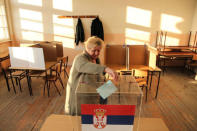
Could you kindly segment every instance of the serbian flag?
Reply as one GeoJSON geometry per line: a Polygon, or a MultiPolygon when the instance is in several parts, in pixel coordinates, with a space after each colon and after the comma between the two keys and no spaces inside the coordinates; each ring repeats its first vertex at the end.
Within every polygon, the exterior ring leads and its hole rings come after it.
{"type": "Polygon", "coordinates": [[[81,115],[82,127],[82,131],[132,131],[133,129],[134,118],[135,110],[135,105],[106,105],[88,104],[82,104],[81,107],[81,115]]]}

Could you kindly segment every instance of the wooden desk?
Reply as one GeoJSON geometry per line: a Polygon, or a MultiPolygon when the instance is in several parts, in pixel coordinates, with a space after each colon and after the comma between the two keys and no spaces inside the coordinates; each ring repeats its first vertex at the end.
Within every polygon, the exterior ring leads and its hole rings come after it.
{"type": "MultiPolygon", "coordinates": [[[[157,66],[154,70],[153,68],[148,70],[148,77],[150,73],[151,78],[150,81],[149,89],[151,90],[152,81],[152,77],[155,73],[159,73],[158,74],[157,86],[156,91],[155,98],[157,98],[158,94],[159,86],[160,82],[160,78],[162,70],[158,67],[157,66]]],[[[149,81],[149,78],[148,79],[149,81]]]]}
{"type": "Polygon", "coordinates": [[[125,70],[126,72],[127,68],[126,70],[126,65],[121,65],[115,64],[111,65],[113,64],[109,64],[106,66],[114,70],[119,72],[120,71],[124,71],[125,70]]]}
{"type": "Polygon", "coordinates": [[[0,62],[8,58],[9,58],[9,53],[7,52],[0,54],[0,62]]]}
{"type": "Polygon", "coordinates": [[[162,46],[159,46],[158,49],[172,49],[185,50],[193,49],[197,49],[197,47],[189,46],[164,46],[166,47],[162,46]]]}
{"type": "Polygon", "coordinates": [[[130,64],[129,69],[136,69],[144,71],[151,70],[149,71],[156,70],[151,67],[144,65],[131,65],[130,64]]]}
{"type": "Polygon", "coordinates": [[[131,65],[129,69],[134,69],[135,71],[135,69],[143,71],[146,71],[147,73],[147,85],[149,85],[149,89],[151,90],[152,80],[153,75],[156,73],[158,73],[157,87],[156,90],[155,98],[157,98],[158,94],[159,86],[160,82],[160,78],[162,70],[158,67],[154,68],[148,66],[142,65],[131,65]],[[149,77],[150,79],[150,84],[149,81],[149,77]]]}
{"type": "Polygon", "coordinates": [[[170,57],[189,57],[187,58],[194,57],[192,56],[196,53],[190,52],[169,52],[171,51],[167,52],[162,52],[161,50],[158,54],[163,56],[170,57]]]}
{"type": "Polygon", "coordinates": [[[158,57],[157,66],[161,67],[162,69],[163,67],[163,71],[165,70],[167,66],[166,65],[166,60],[170,60],[170,62],[173,62],[175,60],[183,60],[184,64],[183,66],[185,67],[187,63],[185,62],[188,60],[197,60],[197,53],[191,51],[189,52],[180,52],[182,51],[178,52],[166,51],[167,52],[159,51],[158,52],[158,57]],[[163,64],[161,64],[161,62],[163,59],[163,64]]]}
{"type": "Polygon", "coordinates": [[[29,76],[29,71],[32,70],[30,71],[35,70],[40,71],[38,70],[42,71],[40,70],[46,71],[46,76],[47,74],[47,70],[51,69],[51,68],[57,64],[57,62],[45,62],[45,69],[34,68],[28,67],[30,68],[26,67],[9,67],[9,69],[24,70],[26,73],[27,82],[29,90],[30,96],[33,96],[33,93],[31,85],[31,78],[29,76]]]}
{"type": "Polygon", "coordinates": [[[155,68],[155,69],[151,67],[144,65],[130,65],[128,70],[127,70],[125,65],[106,65],[109,67],[113,69],[113,70],[120,71],[126,71],[134,69],[138,69],[144,71],[150,70],[151,71],[158,70],[158,71],[162,70],[158,67],[155,68]]]}
{"type": "Polygon", "coordinates": [[[156,73],[158,73],[158,78],[156,91],[155,98],[157,98],[159,89],[160,79],[161,74],[162,70],[158,67],[154,68],[148,66],[142,65],[130,65],[129,70],[126,69],[126,66],[122,65],[108,65],[108,67],[112,68],[112,69],[117,71],[118,72],[129,72],[127,71],[131,72],[131,75],[133,75],[132,71],[136,69],[137,70],[139,70],[147,72],[147,85],[149,85],[149,89],[151,90],[152,80],[153,75],[156,73]],[[150,79],[150,84],[149,81],[149,77],[150,79]]]}

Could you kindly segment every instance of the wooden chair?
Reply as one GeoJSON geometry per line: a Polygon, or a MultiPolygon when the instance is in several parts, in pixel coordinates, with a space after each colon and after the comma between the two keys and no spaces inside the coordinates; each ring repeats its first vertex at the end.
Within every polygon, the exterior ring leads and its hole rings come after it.
{"type": "Polygon", "coordinates": [[[33,70],[28,73],[30,85],[31,85],[32,81],[32,78],[41,78],[45,80],[45,85],[46,83],[46,77],[48,77],[45,75],[49,74],[51,75],[47,75],[50,76],[57,74],[56,73],[56,66],[53,66],[49,69],[51,70],[33,70]]]}
{"type": "Polygon", "coordinates": [[[46,70],[45,74],[46,72],[46,76],[44,77],[45,81],[44,89],[43,93],[45,94],[45,88],[47,87],[48,94],[48,98],[50,95],[49,90],[50,92],[51,83],[53,83],[53,85],[54,85],[56,89],[59,94],[60,95],[61,95],[59,90],[56,84],[56,82],[58,79],[60,83],[63,89],[64,89],[63,81],[62,80],[60,75],[61,65],[60,63],[57,63],[55,67],[56,71],[55,69],[55,73],[50,73],[48,74],[46,70]]]}
{"type": "Polygon", "coordinates": [[[3,61],[2,60],[1,65],[2,71],[4,75],[4,79],[5,78],[8,90],[9,91],[10,91],[9,80],[8,82],[9,78],[11,80],[14,91],[16,94],[15,84],[14,86],[13,77],[15,80],[17,85],[19,85],[20,89],[21,93],[22,92],[20,80],[21,81],[26,75],[25,71],[22,71],[9,69],[10,65],[10,59],[7,59],[3,61]]]}
{"type": "Polygon", "coordinates": [[[147,71],[142,71],[137,69],[133,69],[132,72],[133,72],[133,76],[134,76],[137,83],[138,83],[139,87],[141,87],[142,91],[145,87],[145,95],[146,93],[145,97],[145,101],[147,102],[148,92],[147,77],[148,73],[147,75],[147,71]]]}
{"type": "Polygon", "coordinates": [[[64,74],[64,78],[66,74],[67,78],[69,78],[68,71],[67,73],[68,60],[68,56],[64,57],[63,57],[61,61],[61,68],[60,72],[62,72],[63,69],[64,74]]]}
{"type": "Polygon", "coordinates": [[[189,71],[194,71],[194,70],[197,66],[197,61],[188,61],[186,64],[186,69],[189,71]]]}
{"type": "MultiPolygon", "coordinates": [[[[32,85],[31,82],[32,84],[32,78],[45,78],[46,77],[45,72],[44,70],[33,70],[31,71],[30,71],[28,75],[29,75],[29,84],[32,85]]],[[[31,94],[31,93],[30,92],[30,94],[31,94]]]]}

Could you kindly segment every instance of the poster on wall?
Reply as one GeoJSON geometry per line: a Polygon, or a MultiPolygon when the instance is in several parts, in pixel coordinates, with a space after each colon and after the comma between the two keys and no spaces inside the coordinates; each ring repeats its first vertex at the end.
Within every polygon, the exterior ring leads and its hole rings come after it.
{"type": "Polygon", "coordinates": [[[133,129],[134,120],[135,110],[136,105],[109,105],[91,104],[82,104],[81,107],[81,117],[82,127],[82,131],[132,131],[133,129]]]}

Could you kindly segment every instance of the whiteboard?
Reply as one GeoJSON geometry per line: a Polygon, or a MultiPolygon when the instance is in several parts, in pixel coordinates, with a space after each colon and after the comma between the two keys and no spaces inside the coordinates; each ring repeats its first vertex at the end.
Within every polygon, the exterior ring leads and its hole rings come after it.
{"type": "Polygon", "coordinates": [[[45,70],[45,62],[44,57],[43,50],[42,48],[28,47],[9,47],[9,51],[11,66],[11,68],[28,69],[34,69],[41,70],[45,70]]]}

